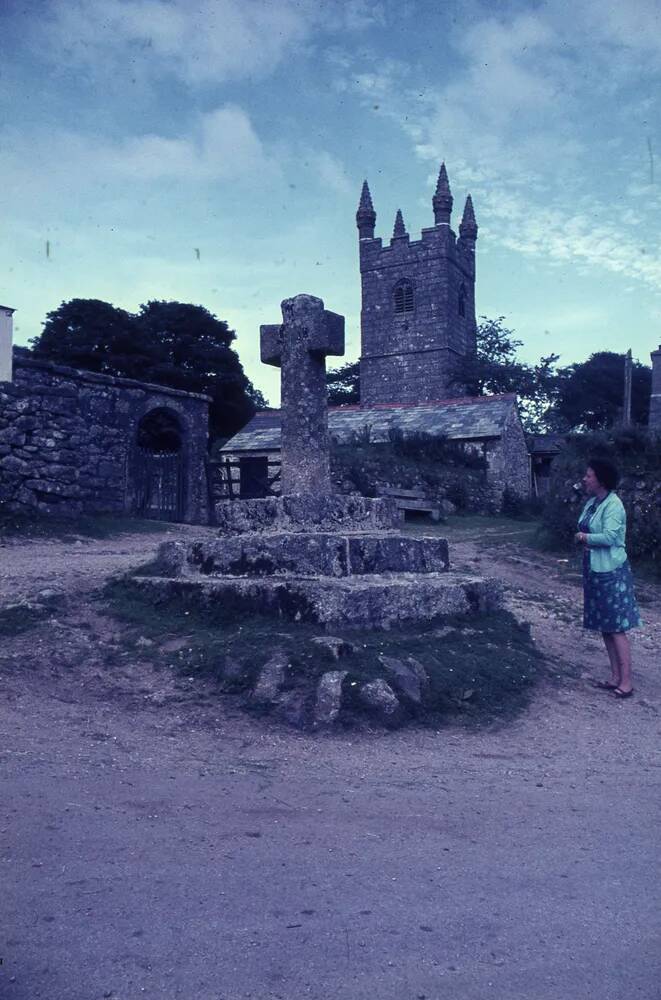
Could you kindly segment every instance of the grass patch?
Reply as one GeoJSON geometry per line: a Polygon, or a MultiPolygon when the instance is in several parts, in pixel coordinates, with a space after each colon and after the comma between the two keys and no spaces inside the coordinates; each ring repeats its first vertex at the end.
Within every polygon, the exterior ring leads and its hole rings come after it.
{"type": "Polygon", "coordinates": [[[402,659],[412,655],[422,663],[430,676],[431,690],[419,721],[433,725],[452,720],[475,726],[509,721],[524,710],[544,672],[544,661],[531,640],[529,628],[520,626],[508,612],[498,612],[473,618],[448,617],[426,624],[375,631],[338,627],[331,632],[352,644],[355,651],[337,662],[329,651],[311,641],[324,633],[323,626],[307,623],[294,623],[258,615],[228,616],[222,608],[206,609],[183,607],[176,599],[155,605],[117,580],[105,588],[103,598],[113,615],[127,625],[124,642],[156,663],[195,678],[216,679],[223,690],[237,692],[251,687],[260,668],[277,647],[285,651],[290,665],[286,685],[290,689],[310,688],[326,670],[348,669],[347,685],[387,676],[379,658],[381,654],[402,659]]]}
{"type": "Polygon", "coordinates": [[[66,602],[65,598],[62,594],[57,594],[38,601],[22,601],[0,608],[0,639],[7,639],[28,631],[64,610],[66,602]]]}
{"type": "Polygon", "coordinates": [[[0,511],[0,538],[10,539],[71,541],[82,537],[101,540],[129,533],[141,533],[146,534],[162,532],[167,526],[162,522],[109,514],[89,515],[74,515],[67,517],[0,511]]]}

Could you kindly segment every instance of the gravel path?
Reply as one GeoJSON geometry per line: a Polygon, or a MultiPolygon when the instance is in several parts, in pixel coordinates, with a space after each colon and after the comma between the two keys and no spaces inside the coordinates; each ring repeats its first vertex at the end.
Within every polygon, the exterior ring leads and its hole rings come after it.
{"type": "Polygon", "coordinates": [[[577,665],[582,678],[542,689],[525,717],[505,729],[468,732],[457,727],[317,738],[275,728],[243,714],[202,686],[170,682],[137,662],[104,671],[103,650],[112,648],[118,625],[105,619],[88,595],[110,574],[137,564],[152,554],[159,537],[141,535],[68,547],[56,542],[0,548],[0,594],[5,603],[49,589],[64,589],[78,604],[78,624],[56,619],[3,645],[0,653],[2,810],[0,996],[4,1000],[135,1000],[139,998],[214,1000],[442,1000],[567,1000],[659,1000],[661,912],[658,885],[661,600],[658,588],[643,588],[645,626],[635,634],[636,698],[622,704],[590,686],[589,675],[603,672],[603,652],[577,625],[580,592],[556,560],[531,556],[508,544],[486,551],[468,538],[451,547],[455,565],[505,576],[510,607],[532,623],[534,637],[556,663],[577,665]],[[28,642],[41,667],[22,671],[28,642]]]}
{"type": "Polygon", "coordinates": [[[151,557],[159,543],[169,538],[184,536],[196,536],[209,533],[211,529],[181,525],[165,527],[160,531],[120,535],[110,539],[98,540],[80,537],[66,542],[54,540],[22,542],[16,539],[0,541],[0,604],[23,597],[28,598],[43,588],[61,590],[70,594],[88,592],[102,585],[108,577],[139,565],[151,557]]]}

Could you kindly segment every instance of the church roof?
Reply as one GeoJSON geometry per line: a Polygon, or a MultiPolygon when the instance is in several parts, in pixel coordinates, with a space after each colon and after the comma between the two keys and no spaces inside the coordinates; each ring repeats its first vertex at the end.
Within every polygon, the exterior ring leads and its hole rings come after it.
{"type": "MultiPolygon", "coordinates": [[[[369,441],[374,442],[387,441],[390,428],[397,428],[406,433],[423,433],[458,440],[480,440],[500,437],[516,403],[515,393],[494,396],[470,397],[413,404],[378,404],[370,406],[329,407],[329,432],[332,439],[340,444],[350,443],[353,435],[362,433],[369,426],[369,441]]],[[[221,451],[231,453],[243,451],[276,451],[280,449],[280,410],[266,410],[258,412],[244,428],[224,445],[221,451]]]]}

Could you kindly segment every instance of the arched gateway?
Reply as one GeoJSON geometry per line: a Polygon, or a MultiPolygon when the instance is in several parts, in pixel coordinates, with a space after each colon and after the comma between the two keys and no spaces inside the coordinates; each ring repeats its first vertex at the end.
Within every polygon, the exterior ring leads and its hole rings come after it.
{"type": "Polygon", "coordinates": [[[136,514],[141,517],[171,521],[184,520],[187,458],[188,451],[185,432],[179,415],[163,406],[148,411],[138,423],[136,436],[134,465],[136,514]]]}

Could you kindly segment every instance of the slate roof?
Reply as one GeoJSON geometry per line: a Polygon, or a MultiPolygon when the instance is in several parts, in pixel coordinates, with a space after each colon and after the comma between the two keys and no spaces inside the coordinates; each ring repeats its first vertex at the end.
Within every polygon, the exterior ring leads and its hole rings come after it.
{"type": "Polygon", "coordinates": [[[565,436],[561,434],[554,434],[550,433],[541,435],[527,435],[528,448],[531,454],[550,456],[556,455],[561,451],[565,441],[565,436]]]}
{"type": "MultiPolygon", "coordinates": [[[[480,440],[501,437],[506,421],[516,406],[516,397],[513,393],[494,396],[472,397],[417,404],[379,404],[372,406],[329,407],[329,433],[337,443],[349,443],[353,435],[370,428],[370,441],[387,441],[389,428],[396,427],[407,433],[423,433],[461,440],[480,440]]],[[[260,412],[236,435],[226,443],[220,451],[232,453],[244,451],[276,451],[280,449],[280,410],[267,410],[260,412]]]]}

